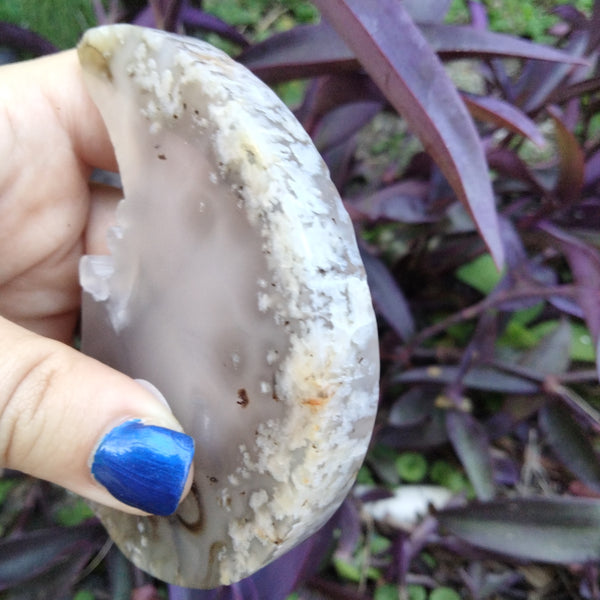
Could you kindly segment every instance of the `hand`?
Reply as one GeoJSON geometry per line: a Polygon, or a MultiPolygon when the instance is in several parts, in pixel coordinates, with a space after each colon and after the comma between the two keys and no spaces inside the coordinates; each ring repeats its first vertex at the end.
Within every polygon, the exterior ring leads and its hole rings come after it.
{"type": "Polygon", "coordinates": [[[92,168],[118,169],[110,141],[100,116],[84,88],[75,51],[68,52],[0,68],[0,466],[19,470],[61,485],[95,501],[135,513],[169,514],[190,489],[193,445],[166,406],[138,383],[69,347],[81,308],[77,271],[82,254],[106,254],[104,235],[119,196],[114,189],[88,183],[92,168]],[[172,474],[170,481],[152,475],[161,467],[172,474]]]}

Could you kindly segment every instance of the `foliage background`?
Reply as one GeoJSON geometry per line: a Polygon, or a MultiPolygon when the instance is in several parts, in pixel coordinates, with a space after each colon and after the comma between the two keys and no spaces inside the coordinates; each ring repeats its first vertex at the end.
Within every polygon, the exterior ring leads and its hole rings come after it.
{"type": "Polygon", "coordinates": [[[74,46],[83,30],[97,23],[125,20],[198,34],[232,53],[275,87],[294,110],[324,156],[356,227],[380,324],[382,366],[381,407],[371,448],[354,492],[327,527],[279,562],[238,585],[210,592],[195,592],[161,584],[130,565],[108,540],[84,502],[45,483],[8,471],[0,481],[0,598],[154,599],[283,598],[313,599],[600,598],[600,501],[598,347],[600,332],[600,82],[597,66],[600,23],[600,2],[391,0],[367,3],[350,0],[302,0],[110,1],[6,0],[0,4],[0,45],[5,62],[74,46]],[[418,63],[437,70],[442,60],[447,74],[432,87],[408,66],[418,63]],[[430,50],[416,52],[414,42],[424,38],[430,50]],[[333,29],[319,25],[321,10],[333,29]],[[391,74],[384,83],[378,79],[384,68],[391,74]]]}

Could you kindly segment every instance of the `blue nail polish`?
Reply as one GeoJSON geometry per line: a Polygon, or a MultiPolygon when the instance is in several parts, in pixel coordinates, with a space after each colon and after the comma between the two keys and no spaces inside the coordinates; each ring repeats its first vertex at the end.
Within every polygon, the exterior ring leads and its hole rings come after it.
{"type": "Polygon", "coordinates": [[[172,514],[176,509],[186,481],[194,452],[194,441],[190,436],[165,428],[142,424],[140,420],[132,420],[121,424],[110,431],[101,441],[95,453],[91,471],[96,480],[100,483],[116,498],[126,504],[156,515],[166,516],[172,514]]]}

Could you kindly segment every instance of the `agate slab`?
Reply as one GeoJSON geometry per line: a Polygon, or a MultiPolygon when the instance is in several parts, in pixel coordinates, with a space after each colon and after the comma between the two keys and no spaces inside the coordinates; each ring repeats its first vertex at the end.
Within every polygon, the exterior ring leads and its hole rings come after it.
{"type": "Polygon", "coordinates": [[[185,587],[210,588],[245,578],[316,531],[335,511],[352,485],[370,439],[378,397],[379,358],[375,318],[351,222],[311,140],[287,108],[270,89],[225,54],[202,41],[127,25],[94,28],[84,35],[78,50],[86,84],[104,119],[116,150],[125,196],[117,211],[117,225],[109,233],[110,256],[85,256],[80,263],[80,280],[84,290],[82,345],[85,352],[131,376],[151,381],[165,396],[177,418],[196,443],[194,489],[172,517],[138,517],[97,506],[95,510],[117,544],[134,563],[159,578],[185,587]]]}

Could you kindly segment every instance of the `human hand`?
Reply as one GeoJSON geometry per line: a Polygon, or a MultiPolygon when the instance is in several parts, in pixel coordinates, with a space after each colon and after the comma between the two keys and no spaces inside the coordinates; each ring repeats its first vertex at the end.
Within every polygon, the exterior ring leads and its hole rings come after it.
{"type": "Polygon", "coordinates": [[[69,347],[81,308],[77,271],[82,254],[106,254],[105,233],[119,198],[118,191],[88,182],[93,167],[117,170],[113,149],[99,113],[84,88],[75,51],[69,51],[41,59],[0,67],[0,300],[0,465],[57,483],[94,501],[135,513],[170,514],[190,489],[193,440],[180,432],[182,428],[165,405],[139,383],[69,347]],[[131,421],[140,420],[147,428],[131,421]]]}

